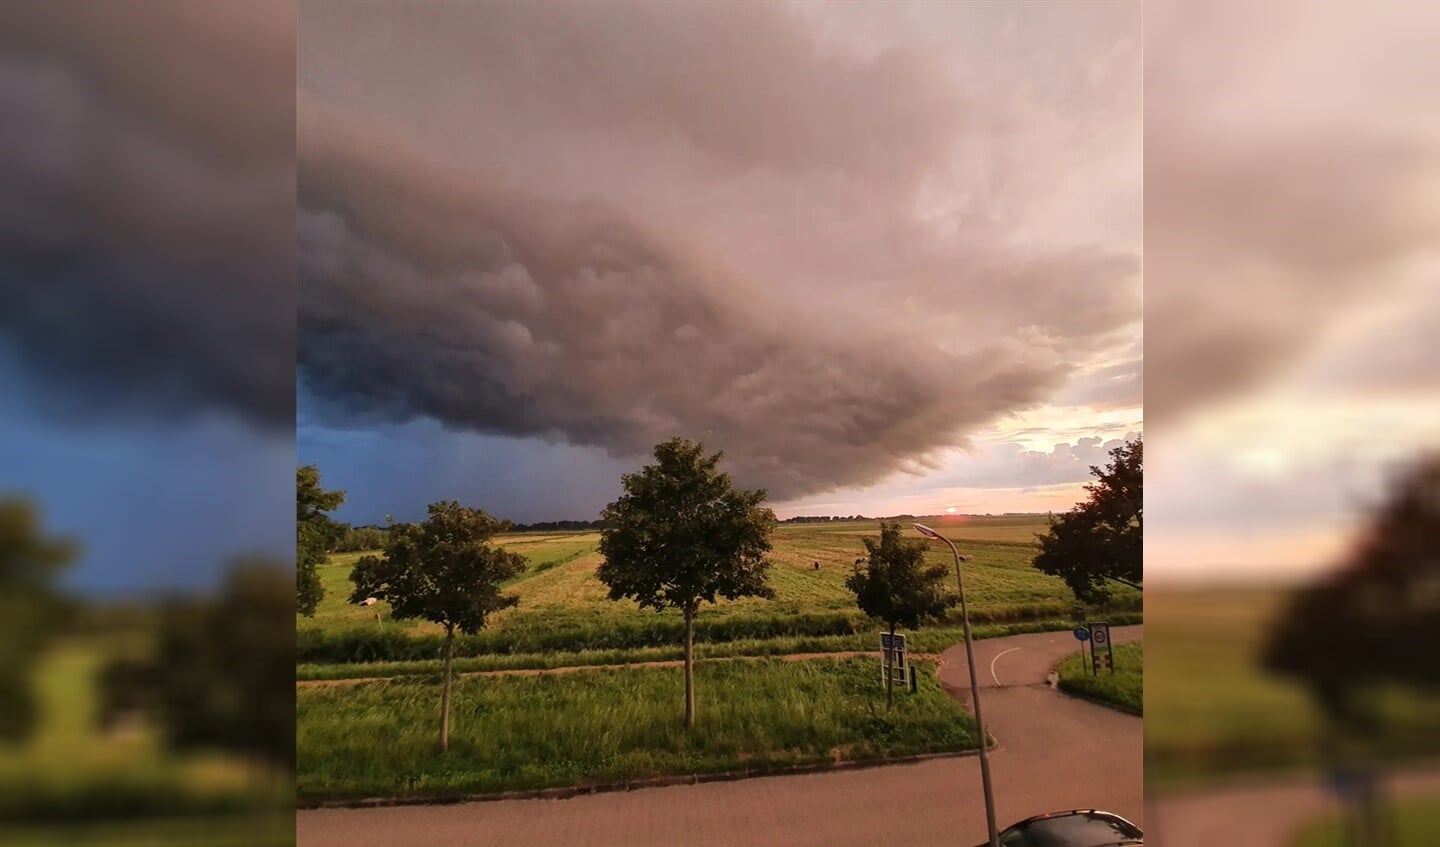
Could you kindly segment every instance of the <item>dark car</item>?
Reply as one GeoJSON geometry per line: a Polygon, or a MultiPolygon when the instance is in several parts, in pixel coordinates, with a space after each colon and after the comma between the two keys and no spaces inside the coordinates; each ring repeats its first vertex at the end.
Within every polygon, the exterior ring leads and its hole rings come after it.
{"type": "MultiPolygon", "coordinates": [[[[1131,822],[1115,814],[1092,809],[1055,812],[1034,816],[1019,822],[999,833],[999,841],[1002,847],[1120,847],[1124,845],[1143,845],[1143,834],[1140,828],[1131,822]]],[[[987,841],[976,847],[988,847],[987,841]]]]}

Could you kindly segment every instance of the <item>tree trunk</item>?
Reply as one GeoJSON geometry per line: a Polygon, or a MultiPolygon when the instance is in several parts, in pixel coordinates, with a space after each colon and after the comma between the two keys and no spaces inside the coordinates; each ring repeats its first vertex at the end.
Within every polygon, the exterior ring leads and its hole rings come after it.
{"type": "Polygon", "coordinates": [[[453,627],[447,627],[444,656],[441,715],[440,742],[440,750],[442,754],[448,753],[448,728],[450,712],[451,682],[451,671],[453,647],[453,627]]]}
{"type": "Polygon", "coordinates": [[[685,714],[686,728],[693,729],[695,725],[695,702],[693,646],[694,624],[695,610],[691,607],[687,606],[684,611],[685,629],[685,652],[684,656],[685,696],[686,701],[685,714]]]}
{"type": "Polygon", "coordinates": [[[890,649],[884,652],[885,656],[886,678],[887,710],[893,710],[893,659],[895,652],[895,624],[892,622],[889,629],[890,641],[890,649]]]}

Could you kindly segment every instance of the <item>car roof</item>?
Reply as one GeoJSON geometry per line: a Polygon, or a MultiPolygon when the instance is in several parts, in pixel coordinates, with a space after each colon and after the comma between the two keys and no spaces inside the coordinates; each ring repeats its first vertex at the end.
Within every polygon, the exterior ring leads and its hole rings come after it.
{"type": "Polygon", "coordinates": [[[1039,829],[1049,830],[1051,823],[1079,816],[1092,820],[1107,821],[1115,829],[1110,840],[1094,843],[1092,847],[1116,847],[1143,844],[1142,831],[1138,826],[1121,816],[1112,812],[1095,809],[1073,809],[1039,814],[1018,822],[1007,828],[1006,832],[1024,833],[1039,829]]]}
{"type": "Polygon", "coordinates": [[[1089,808],[1085,809],[1076,809],[1050,812],[1035,815],[1018,822],[1014,826],[1060,817],[1085,814],[1104,815],[1119,819],[1134,826],[1132,822],[1115,813],[1098,809],[1089,808]]]}

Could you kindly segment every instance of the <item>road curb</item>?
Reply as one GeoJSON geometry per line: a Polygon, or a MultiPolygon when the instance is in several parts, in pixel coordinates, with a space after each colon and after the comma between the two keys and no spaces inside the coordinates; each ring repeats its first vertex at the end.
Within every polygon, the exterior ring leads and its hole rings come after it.
{"type": "MultiPolygon", "coordinates": [[[[918,763],[938,759],[977,756],[978,750],[958,751],[919,754],[881,759],[810,763],[778,768],[748,769],[702,774],[688,774],[604,783],[581,784],[567,787],[432,797],[386,797],[349,800],[327,800],[296,803],[297,810],[336,809],[360,809],[405,806],[454,805],[467,803],[543,799],[563,800],[580,796],[664,787],[735,781],[754,778],[813,774],[918,763]]],[[[989,749],[994,750],[996,746],[993,742],[989,749]]]]}

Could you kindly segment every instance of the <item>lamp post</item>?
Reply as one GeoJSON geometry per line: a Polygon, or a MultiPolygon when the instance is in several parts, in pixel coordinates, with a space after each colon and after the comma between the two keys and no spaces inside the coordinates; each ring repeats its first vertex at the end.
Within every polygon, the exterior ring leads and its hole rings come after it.
{"type": "Polygon", "coordinates": [[[942,541],[950,547],[955,560],[956,570],[972,696],[980,743],[979,754],[990,847],[1000,847],[997,829],[988,753],[987,736],[983,720],[971,631],[965,599],[961,563],[970,557],[961,557],[952,541],[927,526],[915,522],[914,528],[927,538],[942,541]]]}

